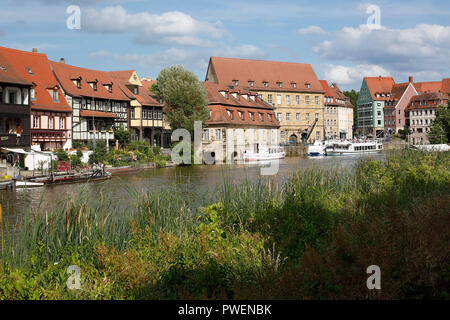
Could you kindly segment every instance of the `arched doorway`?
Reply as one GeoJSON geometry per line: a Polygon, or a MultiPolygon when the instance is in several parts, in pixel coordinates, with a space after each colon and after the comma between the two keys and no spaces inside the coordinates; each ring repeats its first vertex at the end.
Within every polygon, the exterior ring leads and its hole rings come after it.
{"type": "Polygon", "coordinates": [[[296,145],[297,145],[298,141],[298,139],[297,135],[293,134],[289,137],[289,139],[290,141],[296,145]]]}

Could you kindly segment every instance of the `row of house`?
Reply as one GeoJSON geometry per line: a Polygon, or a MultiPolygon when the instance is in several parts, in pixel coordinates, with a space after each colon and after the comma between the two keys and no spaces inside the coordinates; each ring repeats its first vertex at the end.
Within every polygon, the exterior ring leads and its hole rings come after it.
{"type": "Polygon", "coordinates": [[[411,129],[411,143],[418,144],[428,143],[428,134],[436,114],[437,106],[448,104],[450,92],[450,79],[442,79],[441,81],[421,82],[414,82],[414,77],[409,77],[408,82],[402,83],[396,83],[392,77],[364,77],[357,103],[357,123],[355,127],[357,134],[380,137],[391,134],[398,133],[399,130],[411,129]]]}
{"type": "MultiPolygon", "coordinates": [[[[74,142],[86,144],[95,140],[113,144],[115,139],[114,129],[123,128],[129,130],[132,140],[148,141],[151,145],[165,147],[170,145],[171,129],[166,120],[167,105],[149,90],[155,82],[145,78],[141,79],[135,70],[117,71],[100,71],[70,65],[62,58],[58,61],[50,61],[46,55],[34,49],[30,52],[0,47],[0,146],[10,152],[12,148],[22,148],[38,152],[71,149],[74,142]]],[[[206,149],[211,148],[224,155],[225,146],[233,141],[238,148],[231,156],[235,157],[245,149],[258,148],[261,143],[274,144],[289,140],[294,143],[333,138],[352,138],[353,108],[336,84],[331,84],[323,80],[319,81],[310,64],[211,57],[204,84],[208,96],[210,116],[203,131],[203,143],[206,149]]]]}

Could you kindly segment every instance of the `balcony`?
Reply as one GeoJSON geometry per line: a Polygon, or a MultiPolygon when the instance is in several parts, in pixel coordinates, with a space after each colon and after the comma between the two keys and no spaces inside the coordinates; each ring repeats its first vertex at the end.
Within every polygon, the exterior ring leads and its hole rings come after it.
{"type": "Polygon", "coordinates": [[[12,148],[23,147],[30,147],[31,143],[31,139],[30,135],[22,135],[18,138],[16,134],[0,134],[0,147],[12,148]]]}
{"type": "Polygon", "coordinates": [[[15,104],[1,104],[0,102],[0,114],[7,114],[13,116],[21,115],[26,116],[30,116],[30,111],[31,109],[29,105],[15,104]]]}

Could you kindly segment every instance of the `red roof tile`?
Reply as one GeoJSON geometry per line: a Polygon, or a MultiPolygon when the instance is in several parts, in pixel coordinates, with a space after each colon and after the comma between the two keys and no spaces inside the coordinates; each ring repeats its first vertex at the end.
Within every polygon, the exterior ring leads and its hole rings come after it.
{"type": "Polygon", "coordinates": [[[0,54],[9,61],[19,76],[29,82],[34,84],[35,96],[35,100],[31,102],[31,110],[36,106],[36,109],[45,110],[67,112],[71,112],[72,110],[68,105],[53,73],[51,69],[46,55],[41,53],[28,52],[2,47],[0,47],[0,54]],[[55,102],[47,90],[49,88],[56,88],[58,95],[59,101],[55,102]]]}
{"type": "Polygon", "coordinates": [[[205,89],[207,90],[207,96],[211,113],[211,118],[205,123],[210,124],[226,124],[252,126],[263,126],[275,128],[279,128],[279,123],[276,118],[273,107],[257,97],[257,95],[241,87],[231,89],[225,86],[221,86],[217,84],[209,82],[204,82],[205,89]],[[232,113],[232,120],[229,115],[228,110],[232,113]],[[244,98],[244,95],[248,96],[248,100],[244,98]],[[250,115],[250,114],[253,114],[253,120],[250,115]],[[233,92],[237,96],[233,97],[233,92]],[[225,93],[224,97],[221,92],[225,93]],[[251,98],[253,97],[255,101],[251,98]]]}
{"type": "Polygon", "coordinates": [[[31,82],[28,81],[20,75],[6,57],[0,52],[0,82],[5,83],[31,86],[31,82]]]}
{"type": "Polygon", "coordinates": [[[346,100],[346,96],[342,93],[338,86],[334,83],[330,86],[326,80],[320,80],[320,83],[322,87],[325,92],[325,97],[329,97],[333,98],[333,102],[327,102],[326,105],[342,105],[337,102],[337,99],[340,99],[344,101],[346,100]]]}
{"type": "Polygon", "coordinates": [[[372,96],[373,101],[374,100],[384,100],[389,99],[385,96],[386,97],[376,97],[376,94],[384,94],[391,93],[392,88],[395,83],[394,79],[391,77],[365,77],[364,79],[367,85],[372,96]]]}
{"type": "Polygon", "coordinates": [[[86,110],[82,110],[81,109],[80,114],[82,117],[89,117],[106,118],[118,118],[115,114],[107,112],[94,111],[86,110]]]}
{"type": "Polygon", "coordinates": [[[209,66],[218,79],[207,79],[207,81],[216,82],[222,85],[232,85],[234,80],[238,80],[240,86],[252,88],[252,90],[281,91],[306,92],[314,92],[323,93],[324,91],[311,65],[307,64],[284,62],[242,59],[211,57],[209,66]],[[249,87],[249,81],[255,82],[253,87],[249,87]],[[278,87],[278,82],[282,82],[282,88],[278,87]],[[268,87],[264,87],[264,82],[268,82],[268,87]],[[308,90],[306,84],[311,85],[308,90]],[[293,83],[297,85],[293,89],[293,83]]]}
{"type": "Polygon", "coordinates": [[[94,70],[73,66],[58,62],[50,61],[50,63],[56,76],[67,95],[75,97],[93,97],[99,99],[122,101],[128,101],[130,100],[121,90],[118,85],[114,85],[114,80],[108,72],[94,70]],[[81,78],[81,88],[78,88],[73,80],[81,78]],[[112,92],[109,92],[103,85],[113,84],[112,92]],[[89,83],[90,82],[97,81],[97,90],[94,90],[89,83]]]}

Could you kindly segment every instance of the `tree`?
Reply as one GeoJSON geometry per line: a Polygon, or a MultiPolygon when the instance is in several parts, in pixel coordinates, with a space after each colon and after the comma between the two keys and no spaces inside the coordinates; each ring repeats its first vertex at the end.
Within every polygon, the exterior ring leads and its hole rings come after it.
{"type": "Polygon", "coordinates": [[[89,164],[92,164],[97,163],[95,164],[103,163],[107,153],[106,143],[104,141],[100,140],[101,141],[97,141],[95,150],[94,151],[89,157],[89,164]]]}
{"type": "Polygon", "coordinates": [[[115,140],[116,138],[121,146],[122,146],[126,144],[130,141],[130,132],[122,127],[121,127],[114,129],[114,134],[115,140]]]}
{"type": "Polygon", "coordinates": [[[450,140],[450,101],[447,106],[441,105],[437,108],[436,113],[436,117],[432,124],[430,132],[428,134],[428,138],[431,144],[435,144],[448,143],[450,140]]]}
{"type": "Polygon", "coordinates": [[[357,122],[357,104],[359,93],[360,92],[356,92],[353,88],[351,91],[345,91],[343,92],[346,97],[350,98],[350,101],[351,103],[354,107],[353,119],[354,121],[354,126],[356,126],[357,122]]]}
{"type": "Polygon", "coordinates": [[[195,74],[188,70],[186,70],[181,66],[172,66],[161,71],[157,78],[157,84],[154,84],[150,89],[153,93],[164,100],[168,104],[167,118],[172,129],[184,128],[191,132],[194,130],[194,121],[201,121],[203,124],[209,117],[209,110],[206,90],[203,85],[198,79],[195,74]]]}

